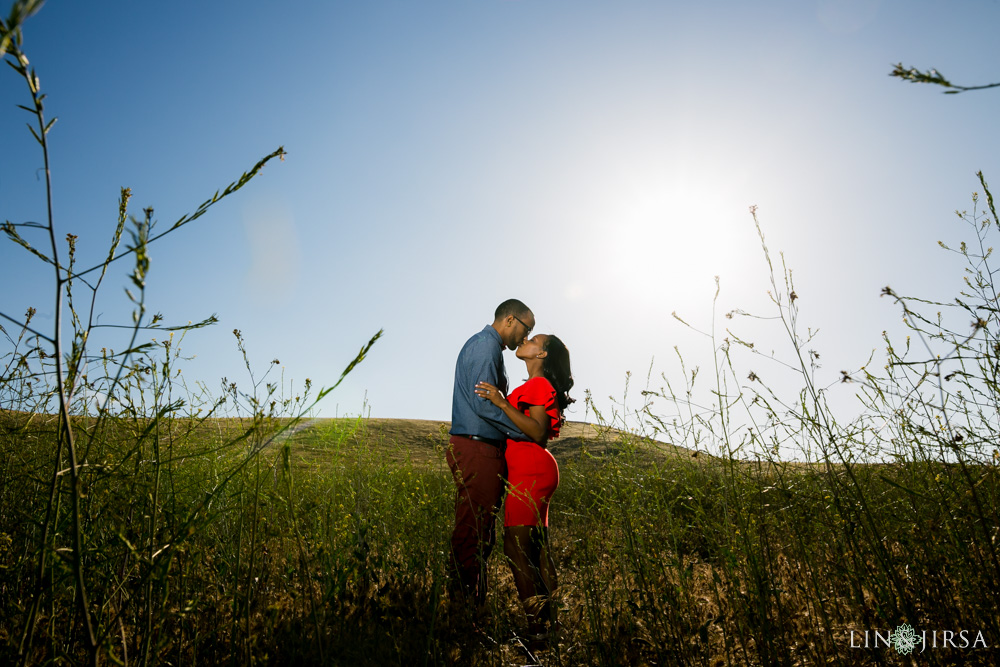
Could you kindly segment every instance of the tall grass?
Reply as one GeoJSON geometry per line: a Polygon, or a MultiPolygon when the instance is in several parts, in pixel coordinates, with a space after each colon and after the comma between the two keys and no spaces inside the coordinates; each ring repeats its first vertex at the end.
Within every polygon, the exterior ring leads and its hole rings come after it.
{"type": "MultiPolygon", "coordinates": [[[[684,371],[684,385],[647,389],[637,436],[622,430],[627,414],[597,415],[607,425],[585,442],[553,442],[563,479],[552,509],[551,541],[559,570],[563,632],[541,664],[869,664],[905,662],[892,646],[852,647],[851,631],[892,631],[904,622],[921,631],[982,631],[988,648],[929,647],[918,659],[927,664],[992,664],[998,630],[995,552],[997,480],[993,446],[968,417],[960,444],[936,423],[947,372],[936,375],[892,352],[883,378],[862,370],[854,375],[871,411],[841,426],[811,382],[810,354],[792,337],[791,359],[801,358],[804,390],[785,403],[752,380],[739,387],[740,362],[723,340],[718,345],[718,367],[707,372],[684,371]],[[776,454],[793,446],[812,452],[809,461],[785,461],[776,454]],[[715,404],[698,403],[698,381],[710,376],[715,404]],[[922,400],[915,396],[922,377],[936,391],[922,400]]],[[[223,420],[210,410],[220,398],[186,397],[189,414],[150,419],[137,410],[98,419],[79,417],[78,428],[89,435],[83,499],[86,562],[102,658],[134,663],[523,664],[531,659],[514,640],[523,622],[506,565],[495,558],[492,622],[477,631],[446,596],[446,548],[452,520],[453,487],[444,461],[445,433],[421,442],[387,440],[368,419],[324,420],[277,434],[291,420],[259,413],[270,402],[228,386],[227,398],[244,416],[223,420]]],[[[0,603],[5,617],[23,622],[32,579],[23,577],[38,543],[35,507],[44,507],[54,417],[5,413],[0,503],[5,535],[0,603]]],[[[51,576],[52,593],[38,619],[44,641],[31,644],[26,662],[85,662],[68,563],[60,559],[51,576]]],[[[130,378],[169,378],[177,351],[171,344],[146,361],[151,371],[130,378]]],[[[772,292],[781,315],[795,332],[794,286],[778,279],[772,292]]],[[[166,379],[158,390],[130,394],[176,397],[166,379]]],[[[3,649],[16,660],[17,634],[11,633],[3,649]]],[[[56,532],[66,534],[65,512],[56,532]]]]}
{"type": "MultiPolygon", "coordinates": [[[[952,303],[935,303],[884,292],[902,306],[905,321],[920,345],[899,349],[886,337],[887,363],[881,375],[866,367],[841,379],[858,385],[867,410],[844,424],[835,418],[814,378],[818,355],[798,332],[798,298],[788,269],[777,271],[761,233],[765,260],[771,268],[774,315],[789,342],[782,364],[798,369],[802,389],[788,401],[763,385],[747,363],[741,371],[733,348],[748,351],[755,366],[763,362],[755,347],[728,331],[724,341],[706,332],[716,354],[710,401],[696,407],[694,385],[699,374],[685,372],[686,386],[678,392],[664,376],[662,389],[650,390],[640,416],[653,438],[721,454],[695,476],[692,464],[658,471],[652,479],[698,481],[653,494],[615,492],[611,499],[627,509],[616,516],[635,594],[626,605],[651,626],[683,607],[672,633],[657,633],[674,644],[656,646],[657,654],[679,662],[700,662],[713,626],[721,633],[726,661],[777,664],[828,661],[866,662],[901,658],[895,646],[855,650],[850,632],[893,631],[903,624],[928,633],[971,631],[967,645],[983,633],[976,651],[948,647],[920,655],[931,664],[992,663],[1000,636],[997,545],[999,530],[996,444],[998,323],[988,236],[996,232],[997,216],[987,184],[979,174],[988,208],[959,214],[974,232],[974,244],[962,243],[956,252],[966,261],[966,290],[952,303]],[[699,563],[686,564],[676,527],[661,533],[666,543],[676,542],[668,560],[631,547],[641,540],[655,544],[657,534],[636,529],[636,517],[654,516],[672,526],[679,509],[686,511],[701,544],[698,560],[708,566],[713,595],[701,601],[713,611],[708,615],[689,603],[699,563]],[[971,330],[948,329],[948,310],[958,310],[971,330]],[[680,585],[657,609],[653,592],[669,590],[671,578],[680,585]],[[659,585],[647,586],[650,572],[666,564],[659,585]],[[791,449],[806,462],[789,462],[778,455],[791,449]]],[[[650,477],[630,469],[620,485],[650,477]]]]}
{"type": "MultiPolygon", "coordinates": [[[[238,626],[248,629],[261,517],[263,452],[333,387],[313,393],[310,380],[293,399],[285,383],[255,378],[248,364],[250,387],[226,382],[218,399],[178,387],[178,342],[186,332],[216,323],[215,315],[194,324],[165,326],[160,315],[147,313],[146,284],[150,267],[149,245],[200,218],[218,202],[241,189],[273,158],[286,155],[281,147],[160,233],[151,207],[139,219],[129,215],[130,189],[122,188],[118,219],[105,260],[85,269],[77,265],[76,234],[65,234],[65,245],[53,214],[49,134],[56,119],[48,120],[39,78],[23,50],[23,23],[41,8],[41,0],[16,0],[7,19],[0,21],[0,55],[26,85],[29,103],[20,106],[32,119],[28,127],[42,154],[45,187],[44,222],[5,222],[0,226],[9,240],[53,268],[54,322],[50,334],[33,327],[34,308],[19,317],[0,311],[0,334],[6,338],[0,381],[3,532],[5,582],[2,597],[6,632],[5,657],[21,665],[41,661],[84,661],[94,666],[104,659],[145,664],[161,661],[168,617],[194,612],[196,597],[182,599],[190,581],[184,576],[202,533],[214,532],[224,538],[217,556],[225,560],[232,606],[229,632],[234,659],[245,649],[238,626]],[[130,324],[97,324],[95,305],[109,267],[125,258],[134,262],[126,293],[133,311],[130,324]],[[97,348],[108,329],[127,332],[125,349],[97,348]],[[213,420],[225,405],[235,421],[213,420]],[[152,331],[166,339],[141,342],[152,331]],[[42,234],[42,245],[32,244],[32,234],[42,234]],[[235,523],[228,522],[234,507],[240,508],[235,523]],[[236,545],[230,563],[226,547],[236,545]]],[[[341,378],[363,359],[379,331],[348,366],[341,378]]],[[[284,508],[295,532],[298,519],[291,504],[284,508]]],[[[247,356],[240,331],[234,331],[239,349],[247,356]]],[[[291,489],[290,474],[281,476],[291,489]]]]}

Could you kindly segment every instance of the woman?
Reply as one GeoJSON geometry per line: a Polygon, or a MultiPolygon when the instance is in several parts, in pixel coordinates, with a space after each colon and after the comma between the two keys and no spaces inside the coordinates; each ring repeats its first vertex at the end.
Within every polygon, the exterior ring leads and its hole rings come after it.
{"type": "Polygon", "coordinates": [[[568,350],[559,338],[553,335],[537,334],[517,348],[516,356],[526,362],[529,378],[523,385],[511,391],[507,399],[493,385],[484,382],[477,384],[476,393],[496,404],[531,441],[508,440],[505,455],[508,467],[508,493],[505,505],[505,527],[504,550],[510,564],[519,596],[527,614],[529,638],[537,648],[547,641],[546,623],[555,623],[554,610],[549,598],[557,586],[556,570],[548,548],[548,506],[559,479],[558,466],[552,454],[545,448],[549,439],[558,437],[564,409],[574,400],[567,395],[573,384],[568,350]]]}

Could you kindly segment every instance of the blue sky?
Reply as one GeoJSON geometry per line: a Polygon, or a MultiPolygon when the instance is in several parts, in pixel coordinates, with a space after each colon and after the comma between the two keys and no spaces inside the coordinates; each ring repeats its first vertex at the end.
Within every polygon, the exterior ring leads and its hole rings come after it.
{"type": "MultiPolygon", "coordinates": [[[[711,347],[672,318],[674,310],[692,324],[710,327],[716,274],[723,285],[717,310],[768,311],[768,275],[748,208],[755,204],[772,252],[782,251],[795,276],[803,326],[821,330],[813,345],[823,353],[820,385],[878,355],[882,330],[899,331],[899,314],[879,293],[887,283],[902,293],[947,298],[960,286],[961,266],[935,245],[965,238],[953,211],[970,207],[978,170],[1000,185],[1000,142],[995,128],[1000,90],[950,95],[887,77],[895,62],[939,70],[959,83],[1000,81],[1000,3],[993,1],[623,2],[486,0],[474,2],[307,2],[289,6],[255,2],[50,2],[26,25],[24,49],[39,73],[49,115],[60,118],[50,134],[58,232],[80,235],[81,263],[100,260],[113,229],[120,187],[133,188],[132,214],[150,205],[164,228],[280,145],[289,155],[202,219],[152,246],[148,301],[171,325],[218,314],[221,324],[187,335],[184,374],[214,387],[223,375],[242,382],[246,373],[230,332],[242,329],[256,369],[278,357],[287,378],[329,385],[373,333],[386,329],[370,356],[321,407],[323,416],[367,411],[378,417],[449,419],[454,358],[465,339],[490,321],[496,304],[513,295],[535,309],[538,331],[557,333],[571,349],[579,399],[588,388],[604,410],[624,391],[626,370],[642,385],[648,370],[679,378],[673,347],[678,345],[690,363],[706,363],[711,347]]],[[[15,223],[44,217],[41,158],[16,105],[29,103],[24,84],[7,67],[0,75],[0,216],[15,223]]],[[[6,240],[0,246],[0,310],[13,315],[35,305],[41,327],[51,326],[51,273],[6,240]]],[[[124,261],[112,269],[98,306],[104,323],[129,319],[122,288],[130,268],[124,261]]],[[[781,334],[773,325],[718,320],[785,356],[781,334]]],[[[510,353],[508,375],[517,383],[524,370],[510,353]]],[[[585,418],[582,400],[568,417],[585,418]]]]}

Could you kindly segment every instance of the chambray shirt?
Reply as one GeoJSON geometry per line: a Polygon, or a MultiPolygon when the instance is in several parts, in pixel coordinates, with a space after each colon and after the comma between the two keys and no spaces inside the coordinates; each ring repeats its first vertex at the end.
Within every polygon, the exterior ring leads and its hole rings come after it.
{"type": "Polygon", "coordinates": [[[507,380],[502,357],[503,343],[499,334],[490,324],[471,337],[460,351],[456,365],[453,395],[451,435],[473,435],[494,440],[505,441],[509,438],[516,440],[530,440],[517,429],[501,409],[488,400],[475,394],[475,385],[482,381],[495,385],[505,396],[507,393],[507,380]]]}

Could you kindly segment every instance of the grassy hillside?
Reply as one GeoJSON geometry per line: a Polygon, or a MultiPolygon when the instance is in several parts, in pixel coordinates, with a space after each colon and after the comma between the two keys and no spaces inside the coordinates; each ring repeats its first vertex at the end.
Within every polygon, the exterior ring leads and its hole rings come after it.
{"type": "MultiPolygon", "coordinates": [[[[474,620],[448,598],[445,566],[455,489],[443,460],[447,423],[421,420],[325,419],[300,422],[274,437],[284,423],[258,424],[237,420],[164,420],[159,424],[119,418],[89,432],[95,422],[78,424],[86,455],[83,506],[87,580],[106,655],[128,662],[171,663],[452,664],[511,665],[531,662],[518,640],[524,621],[508,571],[499,552],[490,562],[495,581],[489,618],[474,620]]],[[[913,489],[914,470],[904,465],[854,467],[856,486],[846,483],[846,469],[713,459],[592,425],[573,423],[552,448],[560,463],[561,483],[552,506],[551,538],[559,573],[563,629],[552,649],[534,659],[555,665],[874,663],[899,658],[892,646],[853,648],[865,630],[892,632],[904,612],[923,620],[918,629],[982,631],[988,647],[937,649],[936,664],[989,664],[994,659],[996,587],[988,554],[962,537],[979,528],[955,467],[942,466],[926,479],[938,481],[938,488],[913,489]],[[950,484],[958,491],[943,505],[940,495],[950,484]]],[[[28,663],[83,660],[72,596],[72,572],[55,557],[51,578],[36,579],[38,527],[51,497],[43,474],[52,463],[53,418],[6,413],[0,421],[0,611],[8,621],[0,633],[0,659],[15,662],[36,587],[43,589],[28,663]]],[[[995,471],[979,469],[975,483],[981,492],[997,499],[995,471]]],[[[66,519],[61,520],[54,540],[66,540],[66,519]]]]}

